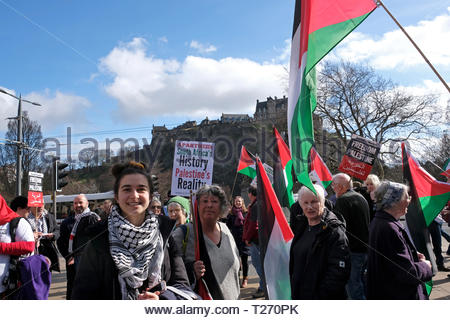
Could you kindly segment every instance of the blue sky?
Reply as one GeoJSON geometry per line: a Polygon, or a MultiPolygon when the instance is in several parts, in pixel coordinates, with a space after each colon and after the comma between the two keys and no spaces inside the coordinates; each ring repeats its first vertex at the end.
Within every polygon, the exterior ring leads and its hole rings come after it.
{"type": "MultiPolygon", "coordinates": [[[[267,96],[282,96],[286,94],[285,71],[289,57],[294,5],[294,0],[199,0],[183,1],[167,0],[99,1],[0,0],[0,39],[2,43],[0,81],[0,87],[42,104],[41,108],[23,105],[42,126],[44,136],[63,136],[70,125],[74,134],[87,132],[86,136],[94,137],[101,143],[106,138],[151,137],[150,129],[122,132],[118,131],[102,135],[94,132],[147,127],[165,124],[172,127],[185,121],[218,118],[221,113],[253,113],[257,98],[264,101],[267,96]]],[[[335,56],[369,64],[382,74],[416,93],[442,92],[441,106],[445,107],[448,96],[443,86],[383,10],[379,7],[364,23],[332,52],[335,56]]],[[[450,82],[450,0],[384,0],[385,4],[408,30],[446,80],[450,82]]],[[[17,102],[0,93],[0,114],[5,118],[17,114],[17,102]]],[[[7,121],[0,119],[0,137],[4,136],[7,121]]],[[[76,144],[83,137],[77,136],[74,140],[76,144]]]]}

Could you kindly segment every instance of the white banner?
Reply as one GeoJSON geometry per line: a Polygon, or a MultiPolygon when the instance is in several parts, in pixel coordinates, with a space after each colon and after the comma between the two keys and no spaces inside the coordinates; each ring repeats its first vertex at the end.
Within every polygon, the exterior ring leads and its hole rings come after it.
{"type": "Polygon", "coordinates": [[[172,176],[171,195],[189,196],[190,191],[195,192],[203,185],[212,183],[213,168],[214,160],[214,143],[190,141],[179,141],[177,140],[175,144],[174,160],[173,165],[172,176]]]}

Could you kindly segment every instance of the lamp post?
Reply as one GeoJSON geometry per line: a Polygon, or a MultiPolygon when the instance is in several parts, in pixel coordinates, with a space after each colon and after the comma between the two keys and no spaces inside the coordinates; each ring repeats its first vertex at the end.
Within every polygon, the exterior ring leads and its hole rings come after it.
{"type": "Polygon", "coordinates": [[[22,101],[38,106],[42,106],[38,103],[27,100],[21,98],[21,95],[18,97],[0,88],[0,93],[8,95],[18,100],[19,101],[18,106],[18,113],[17,118],[9,118],[18,120],[17,137],[17,142],[15,142],[17,147],[16,168],[16,194],[17,196],[21,195],[22,173],[22,150],[24,146],[23,139],[23,129],[22,131],[23,124],[22,105],[22,101]]]}

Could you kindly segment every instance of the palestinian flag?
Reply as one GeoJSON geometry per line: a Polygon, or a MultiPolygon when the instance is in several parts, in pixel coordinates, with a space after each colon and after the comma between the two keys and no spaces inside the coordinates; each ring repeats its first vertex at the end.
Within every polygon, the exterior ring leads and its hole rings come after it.
{"type": "Polygon", "coordinates": [[[295,171],[299,182],[305,185],[315,193],[312,183],[309,177],[308,162],[310,155],[310,151],[314,143],[313,120],[312,115],[316,106],[316,78],[315,67],[318,62],[368,16],[376,7],[375,1],[371,0],[296,0],[291,49],[288,109],[287,119],[288,123],[289,141],[295,171]]]}
{"type": "Polygon", "coordinates": [[[273,127],[273,131],[275,136],[276,142],[275,152],[277,157],[274,161],[273,176],[273,186],[276,194],[281,206],[289,209],[295,201],[294,199],[292,190],[294,182],[293,183],[292,168],[292,161],[289,149],[281,136],[275,127],[273,127]]]}
{"type": "Polygon", "coordinates": [[[323,160],[317,152],[314,147],[313,148],[312,146],[310,156],[311,154],[310,174],[311,180],[315,180],[311,177],[315,177],[316,180],[321,182],[325,190],[331,183],[332,181],[332,176],[330,171],[323,160]]]}
{"type": "Polygon", "coordinates": [[[265,293],[268,299],[286,300],[291,299],[290,281],[289,272],[289,256],[291,243],[293,238],[293,234],[283,213],[282,209],[262,163],[258,157],[257,162],[257,177],[258,181],[257,185],[258,191],[257,197],[258,213],[258,230],[260,250],[260,254],[263,270],[263,277],[265,293]]]}
{"type": "Polygon", "coordinates": [[[450,178],[450,157],[444,164],[443,169],[443,173],[442,171],[441,175],[447,176],[445,177],[450,178]]]}
{"type": "MultiPolygon", "coordinates": [[[[446,183],[438,181],[431,176],[427,171],[425,171],[407,149],[405,143],[402,144],[403,178],[410,188],[411,199],[406,216],[406,220],[409,232],[414,243],[418,251],[424,253],[427,258],[432,262],[433,268],[436,271],[436,265],[432,248],[430,242],[430,236],[427,228],[430,224],[444,207],[450,198],[450,183],[446,183]]],[[[428,294],[431,292],[431,281],[427,285],[428,294]]]]}
{"type": "Polygon", "coordinates": [[[243,147],[242,145],[240,158],[237,171],[238,173],[246,175],[252,179],[254,179],[256,176],[255,162],[249,154],[244,146],[243,147]]]}

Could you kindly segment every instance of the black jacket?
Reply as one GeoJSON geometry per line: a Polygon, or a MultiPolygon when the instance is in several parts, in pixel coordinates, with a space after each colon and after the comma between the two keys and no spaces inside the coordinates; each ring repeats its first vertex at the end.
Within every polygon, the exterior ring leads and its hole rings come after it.
{"type": "MultiPolygon", "coordinates": [[[[291,207],[290,210],[290,219],[289,223],[292,231],[295,234],[293,235],[297,234],[298,230],[298,223],[303,213],[302,209],[298,201],[295,201],[291,207]]],[[[334,205],[330,200],[326,199],[325,200],[325,206],[328,210],[333,211],[334,205]]]]}
{"type": "Polygon", "coordinates": [[[335,212],[337,217],[341,219],[342,216],[346,224],[346,230],[349,243],[349,248],[352,253],[367,253],[368,249],[369,231],[369,206],[365,198],[360,194],[353,190],[349,190],[337,198],[333,212],[335,212]]]}
{"type": "MultiPolygon", "coordinates": [[[[90,241],[83,252],[77,271],[72,292],[71,298],[75,300],[85,300],[89,299],[102,300],[118,300],[122,299],[118,277],[118,271],[114,262],[110,254],[109,239],[109,234],[106,220],[96,224],[97,229],[97,236],[90,241]]],[[[165,247],[163,263],[161,273],[162,278],[168,285],[172,285],[176,283],[182,283],[189,286],[189,283],[182,257],[182,253],[174,241],[171,233],[175,220],[170,220],[168,217],[159,215],[159,228],[162,235],[165,247]]]]}
{"type": "Polygon", "coordinates": [[[63,220],[60,226],[60,235],[58,239],[57,240],[57,244],[59,251],[64,258],[65,258],[66,262],[72,257],[68,252],[69,240],[71,232],[75,222],[74,214],[72,212],[67,218],[63,220]]]}
{"type": "Polygon", "coordinates": [[[289,268],[291,283],[291,291],[292,299],[347,299],[345,287],[350,275],[350,255],[348,247],[348,242],[345,232],[345,225],[332,212],[325,208],[321,223],[321,229],[317,234],[306,259],[304,268],[306,276],[303,283],[296,283],[293,276],[296,271],[294,268],[295,247],[296,243],[302,236],[308,226],[307,218],[303,215],[298,219],[297,231],[292,242],[290,254],[290,264],[289,268]],[[308,291],[303,289],[308,287],[308,291]]]}

